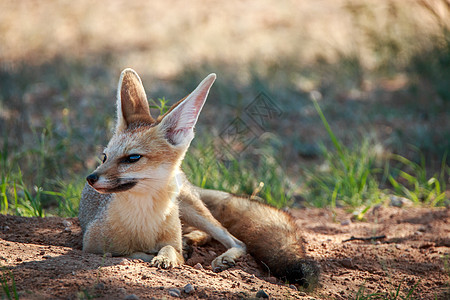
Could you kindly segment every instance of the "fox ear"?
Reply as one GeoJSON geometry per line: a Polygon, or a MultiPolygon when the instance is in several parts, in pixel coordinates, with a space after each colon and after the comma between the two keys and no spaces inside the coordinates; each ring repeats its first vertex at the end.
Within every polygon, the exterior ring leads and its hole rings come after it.
{"type": "Polygon", "coordinates": [[[194,136],[194,127],[197,121],[200,112],[207,98],[210,89],[216,78],[216,74],[212,73],[205,78],[192,93],[172,106],[170,110],[163,116],[159,126],[164,131],[165,137],[171,144],[176,146],[181,144],[190,143],[194,136]]]}
{"type": "Polygon", "coordinates": [[[117,117],[116,132],[120,132],[126,130],[131,124],[136,123],[150,124],[156,122],[151,116],[149,106],[141,80],[138,75],[134,70],[128,68],[123,70],[121,74],[118,87],[117,102],[117,117]]]}

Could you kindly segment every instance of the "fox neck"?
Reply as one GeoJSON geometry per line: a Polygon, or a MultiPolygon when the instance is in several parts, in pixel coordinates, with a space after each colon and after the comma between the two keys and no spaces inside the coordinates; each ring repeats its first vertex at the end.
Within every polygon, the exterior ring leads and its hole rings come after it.
{"type": "Polygon", "coordinates": [[[157,245],[158,237],[164,225],[165,221],[170,214],[178,213],[176,199],[180,189],[180,185],[179,172],[174,172],[172,176],[168,179],[166,184],[159,183],[153,189],[148,189],[146,193],[141,192],[133,193],[132,190],[120,193],[115,193],[109,208],[108,214],[112,230],[115,232],[115,236],[121,236],[121,248],[119,255],[128,254],[137,251],[143,251],[149,253],[153,251],[157,252],[157,245]]]}

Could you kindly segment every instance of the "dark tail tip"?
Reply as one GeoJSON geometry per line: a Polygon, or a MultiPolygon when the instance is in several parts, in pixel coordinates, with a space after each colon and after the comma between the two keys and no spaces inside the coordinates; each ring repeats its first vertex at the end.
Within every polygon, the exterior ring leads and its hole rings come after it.
{"type": "Polygon", "coordinates": [[[313,260],[301,260],[289,266],[286,266],[286,279],[292,284],[298,284],[308,290],[313,290],[318,284],[320,276],[320,270],[319,266],[317,262],[313,260]]]}

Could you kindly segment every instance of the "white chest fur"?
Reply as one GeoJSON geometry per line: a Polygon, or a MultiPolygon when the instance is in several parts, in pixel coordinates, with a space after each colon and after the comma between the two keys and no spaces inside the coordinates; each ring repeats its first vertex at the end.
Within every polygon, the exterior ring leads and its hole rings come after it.
{"type": "Polygon", "coordinates": [[[177,193],[174,184],[174,188],[162,191],[145,194],[121,193],[115,194],[107,210],[107,222],[110,230],[108,233],[111,243],[110,247],[113,254],[117,254],[124,255],[136,252],[155,253],[159,251],[158,243],[166,229],[167,223],[167,218],[174,213],[178,214],[178,206],[176,202],[177,193]]]}

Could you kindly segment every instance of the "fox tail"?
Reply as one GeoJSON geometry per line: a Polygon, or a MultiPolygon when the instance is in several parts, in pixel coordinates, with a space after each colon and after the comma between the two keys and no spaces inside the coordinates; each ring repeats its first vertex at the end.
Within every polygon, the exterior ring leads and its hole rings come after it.
{"type": "Polygon", "coordinates": [[[255,200],[235,196],[225,192],[197,188],[200,197],[216,219],[233,235],[246,244],[248,251],[259,263],[268,268],[271,273],[279,278],[294,284],[299,284],[308,289],[314,288],[319,280],[320,270],[317,262],[306,257],[303,245],[303,239],[292,217],[287,213],[255,200]]]}

